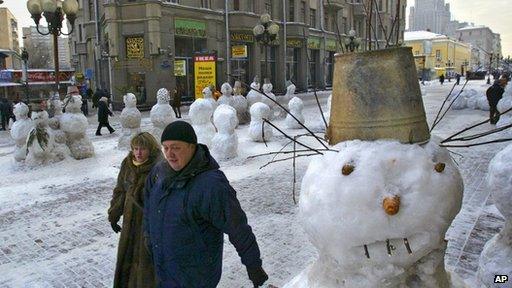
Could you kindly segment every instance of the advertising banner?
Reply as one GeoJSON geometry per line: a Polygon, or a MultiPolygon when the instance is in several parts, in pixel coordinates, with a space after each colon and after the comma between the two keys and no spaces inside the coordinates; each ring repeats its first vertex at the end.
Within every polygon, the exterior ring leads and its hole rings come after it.
{"type": "Polygon", "coordinates": [[[186,60],[175,60],[174,65],[174,76],[186,76],[186,60]]]}
{"type": "Polygon", "coordinates": [[[194,67],[195,89],[195,98],[202,98],[202,90],[207,86],[211,85],[215,85],[216,81],[216,55],[195,55],[194,58],[194,67]]]}
{"type": "Polygon", "coordinates": [[[236,45],[232,46],[232,58],[247,58],[247,53],[248,55],[247,49],[247,45],[236,45]]]}

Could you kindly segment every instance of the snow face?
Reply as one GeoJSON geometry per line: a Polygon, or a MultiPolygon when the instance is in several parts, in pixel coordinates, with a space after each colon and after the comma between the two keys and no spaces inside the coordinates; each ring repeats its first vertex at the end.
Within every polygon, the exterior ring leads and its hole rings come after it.
{"type": "MultiPolygon", "coordinates": [[[[69,101],[67,101],[66,112],[60,118],[60,127],[66,136],[66,143],[71,153],[71,156],[75,159],[84,159],[94,156],[94,147],[88,136],[85,134],[88,126],[88,120],[83,114],[80,109],[82,103],[81,96],[70,96],[69,101]]],[[[65,154],[65,151],[61,152],[65,154]]]]}
{"type": "Polygon", "coordinates": [[[140,126],[141,124],[141,113],[136,107],[136,98],[134,94],[128,92],[123,98],[125,104],[125,108],[122,111],[120,116],[122,128],[121,136],[118,142],[118,148],[120,149],[131,150],[130,144],[132,137],[141,132],[140,126]]]}
{"type": "Polygon", "coordinates": [[[14,107],[13,112],[16,117],[17,121],[13,123],[10,132],[11,137],[15,142],[15,147],[14,156],[15,160],[19,162],[25,160],[26,156],[26,140],[29,133],[34,127],[33,121],[27,117],[29,110],[28,106],[22,102],[18,102],[14,107]]]}
{"type": "MultiPolygon", "coordinates": [[[[296,97],[295,97],[290,100],[288,105],[290,113],[294,115],[300,122],[300,123],[304,124],[305,120],[304,118],[303,111],[304,106],[303,102],[300,98],[296,97]]],[[[291,129],[299,129],[303,128],[296,120],[289,115],[287,115],[285,121],[286,126],[291,129]]]]}
{"type": "MultiPolygon", "coordinates": [[[[477,279],[480,285],[484,286],[489,283],[494,283],[494,279],[495,275],[512,275],[512,210],[509,208],[512,207],[512,146],[511,144],[497,154],[490,162],[487,177],[487,184],[488,188],[491,192],[491,196],[497,208],[504,217],[505,221],[504,227],[499,233],[486,243],[479,260],[479,266],[477,274],[477,279]]],[[[498,283],[495,287],[500,287],[498,283]]]]}
{"type": "Polygon", "coordinates": [[[260,84],[256,82],[252,82],[249,87],[253,88],[248,92],[247,97],[248,103],[248,107],[251,107],[254,103],[259,102],[261,101],[261,97],[262,97],[261,93],[258,92],[260,88],[260,84]]]}
{"type": "MultiPolygon", "coordinates": [[[[263,142],[263,137],[262,130],[263,118],[267,119],[270,115],[271,111],[269,107],[263,103],[259,102],[252,105],[250,109],[251,120],[249,128],[249,135],[252,140],[256,142],[263,142]]],[[[264,128],[264,133],[265,141],[269,141],[273,135],[273,130],[271,126],[265,123],[264,128]]]]}
{"type": "Polygon", "coordinates": [[[381,141],[367,142],[357,140],[340,143],[332,148],[341,152],[329,152],[311,162],[302,182],[299,209],[300,216],[309,239],[319,252],[319,259],[284,287],[322,287],[326,288],[343,287],[447,287],[448,278],[444,268],[445,233],[461,207],[463,187],[462,179],[458,170],[445,149],[437,146],[437,142],[432,141],[424,146],[403,144],[393,141],[381,141]],[[409,249],[404,239],[408,241],[409,249]]]}
{"type": "Polygon", "coordinates": [[[232,100],[233,102],[232,94],[233,90],[230,84],[228,83],[223,83],[221,87],[221,92],[222,94],[217,101],[219,105],[223,104],[231,106],[233,106],[232,100]]]}
{"type": "Polygon", "coordinates": [[[212,107],[208,100],[202,99],[196,99],[191,105],[189,111],[189,116],[191,120],[192,124],[197,136],[198,142],[206,145],[211,148],[211,141],[215,134],[215,128],[212,123],[211,119],[213,111],[212,107]]]}
{"type": "Polygon", "coordinates": [[[176,120],[171,106],[169,105],[170,95],[168,90],[164,88],[160,88],[157,93],[157,103],[152,108],[150,112],[150,118],[153,125],[153,129],[151,131],[152,135],[157,139],[160,139],[163,131],[168,124],[176,120]]]}
{"type": "Polygon", "coordinates": [[[233,158],[238,155],[238,138],[235,129],[238,124],[238,121],[236,115],[236,110],[230,106],[221,103],[214,112],[213,121],[218,130],[212,140],[211,153],[218,160],[225,160],[233,158]]]}

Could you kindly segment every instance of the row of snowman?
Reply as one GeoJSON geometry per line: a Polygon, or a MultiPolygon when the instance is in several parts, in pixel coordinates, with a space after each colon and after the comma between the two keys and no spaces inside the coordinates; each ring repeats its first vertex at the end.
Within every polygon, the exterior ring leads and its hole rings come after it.
{"type": "Polygon", "coordinates": [[[62,112],[63,102],[58,98],[49,99],[50,105],[54,108],[55,114],[51,119],[47,111],[33,111],[30,118],[28,117],[29,109],[25,103],[21,102],[16,104],[13,111],[17,120],[13,125],[11,129],[11,136],[15,142],[14,159],[18,162],[23,162],[30,166],[35,166],[47,163],[56,162],[60,161],[70,156],[77,160],[92,157],[94,154],[94,147],[85,132],[88,125],[87,119],[80,110],[82,103],[81,96],[77,95],[66,97],[65,101],[66,113],[62,112]]]}

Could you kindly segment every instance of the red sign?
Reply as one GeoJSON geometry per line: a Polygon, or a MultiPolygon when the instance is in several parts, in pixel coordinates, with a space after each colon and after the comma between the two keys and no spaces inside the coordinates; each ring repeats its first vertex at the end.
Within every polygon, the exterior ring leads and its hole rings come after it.
{"type": "Polygon", "coordinates": [[[205,62],[216,61],[216,56],[212,55],[203,55],[201,56],[194,56],[194,62],[205,62]]]}
{"type": "MultiPolygon", "coordinates": [[[[55,72],[53,71],[28,71],[28,82],[55,82],[55,72]]],[[[59,81],[68,81],[74,73],[74,71],[59,71],[59,81]]],[[[22,82],[22,72],[20,71],[14,71],[13,74],[13,82],[22,82]]]]}

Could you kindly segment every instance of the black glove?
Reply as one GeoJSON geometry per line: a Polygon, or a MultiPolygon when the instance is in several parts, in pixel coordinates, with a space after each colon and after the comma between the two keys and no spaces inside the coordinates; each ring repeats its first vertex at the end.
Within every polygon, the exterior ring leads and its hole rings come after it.
{"type": "Polygon", "coordinates": [[[111,222],[111,225],[112,229],[115,233],[119,233],[121,231],[121,227],[116,223],[118,222],[111,222]]]}
{"type": "Polygon", "coordinates": [[[262,286],[265,281],[268,280],[268,276],[262,267],[257,267],[249,268],[248,266],[247,270],[249,278],[253,283],[255,288],[256,287],[262,286]]]}

